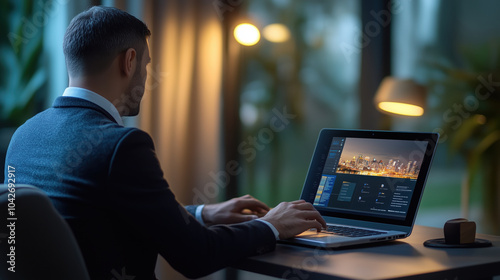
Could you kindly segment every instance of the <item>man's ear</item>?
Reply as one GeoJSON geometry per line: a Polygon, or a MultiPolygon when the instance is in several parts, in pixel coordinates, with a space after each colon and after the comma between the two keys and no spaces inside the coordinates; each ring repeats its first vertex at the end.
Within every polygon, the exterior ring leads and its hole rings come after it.
{"type": "Polygon", "coordinates": [[[130,77],[133,75],[136,68],[137,60],[137,54],[135,49],[134,48],[130,48],[125,51],[125,52],[122,57],[120,65],[121,65],[121,69],[120,69],[122,74],[128,77],[130,77]]]}

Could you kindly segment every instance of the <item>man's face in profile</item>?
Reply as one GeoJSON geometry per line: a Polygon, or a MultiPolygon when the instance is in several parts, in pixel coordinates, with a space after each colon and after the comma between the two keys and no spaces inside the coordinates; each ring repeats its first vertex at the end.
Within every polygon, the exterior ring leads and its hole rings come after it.
{"type": "Polygon", "coordinates": [[[127,112],[125,112],[124,116],[134,116],[138,115],[140,108],[140,103],[144,94],[145,90],[145,85],[147,77],[147,66],[151,60],[149,52],[149,46],[147,43],[141,57],[141,61],[138,61],[135,72],[125,93],[124,92],[125,104],[128,108],[127,112]]]}

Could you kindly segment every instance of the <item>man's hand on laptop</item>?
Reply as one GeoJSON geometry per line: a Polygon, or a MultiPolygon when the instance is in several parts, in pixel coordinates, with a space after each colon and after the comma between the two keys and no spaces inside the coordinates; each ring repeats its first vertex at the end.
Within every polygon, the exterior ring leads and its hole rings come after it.
{"type": "Polygon", "coordinates": [[[270,223],[278,230],[280,239],[288,239],[309,229],[316,228],[318,232],[323,228],[326,228],[326,223],[317,210],[313,206],[313,205],[303,200],[296,200],[298,201],[287,202],[283,202],[268,212],[262,219],[270,223]]]}
{"type": "Polygon", "coordinates": [[[229,200],[221,203],[205,205],[202,212],[203,221],[207,226],[217,224],[227,224],[238,223],[256,219],[265,215],[269,211],[269,207],[264,203],[247,194],[247,195],[229,200]]]}

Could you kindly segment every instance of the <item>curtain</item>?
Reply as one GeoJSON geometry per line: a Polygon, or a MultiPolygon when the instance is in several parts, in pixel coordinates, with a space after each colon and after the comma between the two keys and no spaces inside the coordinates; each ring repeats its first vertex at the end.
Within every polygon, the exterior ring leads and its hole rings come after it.
{"type": "Polygon", "coordinates": [[[220,106],[222,70],[222,32],[221,23],[210,1],[154,1],[145,14],[153,34],[149,40],[152,61],[148,69],[148,81],[146,87],[146,93],[142,102],[139,123],[140,128],[151,134],[155,142],[158,157],[170,186],[180,202],[186,204],[209,202],[216,199],[214,188],[207,187],[213,179],[211,174],[215,174],[219,171],[220,106]]]}
{"type": "MultiPolygon", "coordinates": [[[[222,23],[211,1],[177,0],[173,1],[144,1],[144,17],[152,33],[149,43],[152,61],[148,69],[148,79],[139,117],[138,126],[152,136],[155,143],[157,155],[165,174],[164,174],[179,202],[186,204],[194,204],[214,202],[219,192],[214,175],[220,172],[219,166],[221,150],[220,144],[222,59],[223,51],[223,40],[222,23]]],[[[185,279],[173,270],[163,258],[158,257],[156,273],[158,279],[185,279]]]]}

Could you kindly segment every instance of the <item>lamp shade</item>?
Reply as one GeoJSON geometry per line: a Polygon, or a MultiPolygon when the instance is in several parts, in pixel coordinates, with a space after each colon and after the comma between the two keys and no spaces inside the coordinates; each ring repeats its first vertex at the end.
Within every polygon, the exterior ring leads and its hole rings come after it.
{"type": "Polygon", "coordinates": [[[374,99],[375,105],[381,112],[409,116],[419,116],[423,115],[426,101],[426,95],[427,93],[426,88],[416,83],[410,79],[399,79],[392,77],[387,77],[383,79],[374,99]]]}

